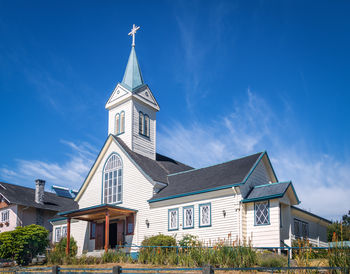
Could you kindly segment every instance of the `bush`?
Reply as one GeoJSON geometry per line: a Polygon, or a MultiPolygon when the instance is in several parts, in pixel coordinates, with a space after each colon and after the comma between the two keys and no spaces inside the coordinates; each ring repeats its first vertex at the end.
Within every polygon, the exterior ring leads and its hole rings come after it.
{"type": "Polygon", "coordinates": [[[48,263],[53,264],[65,264],[70,263],[77,253],[77,244],[73,237],[70,238],[70,248],[68,257],[66,254],[67,239],[68,238],[64,237],[59,242],[54,245],[52,249],[47,255],[48,263]]]}
{"type": "Polygon", "coordinates": [[[286,267],[288,264],[288,260],[285,256],[281,255],[271,254],[261,254],[259,260],[259,266],[264,267],[286,267]]]}
{"type": "Polygon", "coordinates": [[[44,252],[49,243],[48,236],[49,232],[43,227],[35,224],[23,227],[18,227],[12,231],[0,233],[0,258],[15,260],[19,265],[28,265],[32,260],[35,257],[39,254],[44,252]]]}
{"type": "Polygon", "coordinates": [[[144,246],[176,246],[176,240],[174,237],[161,234],[154,236],[147,238],[147,237],[143,240],[141,245],[144,246]]]}
{"type": "Polygon", "coordinates": [[[187,234],[183,236],[183,237],[179,242],[179,246],[182,247],[195,247],[200,246],[200,243],[197,238],[199,237],[189,234],[187,234]]]}

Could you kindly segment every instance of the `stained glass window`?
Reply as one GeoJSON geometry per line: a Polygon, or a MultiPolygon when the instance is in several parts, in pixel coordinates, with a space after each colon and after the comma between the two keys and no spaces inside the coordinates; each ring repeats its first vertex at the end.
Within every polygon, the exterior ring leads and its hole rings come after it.
{"type": "Polygon", "coordinates": [[[194,226],[194,210],[193,206],[189,206],[191,207],[184,207],[183,210],[183,217],[184,215],[183,224],[183,228],[193,228],[194,226]]]}
{"type": "Polygon", "coordinates": [[[203,205],[199,205],[199,213],[200,217],[199,219],[200,223],[199,224],[201,227],[206,226],[210,226],[211,224],[211,204],[201,204],[203,205]]]}
{"type": "Polygon", "coordinates": [[[178,228],[178,209],[172,209],[168,211],[168,229],[171,230],[177,230],[178,228]]]}
{"type": "Polygon", "coordinates": [[[121,160],[119,156],[113,153],[107,161],[104,170],[104,203],[112,203],[121,202],[122,196],[122,164],[121,160]]]}
{"type": "Polygon", "coordinates": [[[262,202],[256,202],[255,205],[255,224],[258,225],[265,225],[269,224],[269,203],[268,201],[264,201],[262,202]]]}

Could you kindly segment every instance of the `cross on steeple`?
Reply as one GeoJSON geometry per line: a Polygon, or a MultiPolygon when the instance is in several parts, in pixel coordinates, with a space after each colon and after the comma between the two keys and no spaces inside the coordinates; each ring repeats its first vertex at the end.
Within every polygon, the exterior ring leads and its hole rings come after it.
{"type": "Polygon", "coordinates": [[[133,28],[132,28],[130,33],[128,35],[132,36],[132,46],[135,47],[135,35],[137,30],[141,28],[139,26],[135,26],[135,24],[133,24],[133,28]]]}

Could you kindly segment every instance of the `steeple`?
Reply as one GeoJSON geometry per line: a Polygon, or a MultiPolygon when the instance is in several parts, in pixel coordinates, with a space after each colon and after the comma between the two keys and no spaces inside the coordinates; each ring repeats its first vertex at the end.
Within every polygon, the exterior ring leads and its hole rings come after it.
{"type": "Polygon", "coordinates": [[[135,48],[135,46],[132,46],[128,61],[124,75],[122,82],[122,84],[126,85],[126,88],[131,89],[131,92],[132,91],[144,84],[141,72],[136,55],[135,48]]]}

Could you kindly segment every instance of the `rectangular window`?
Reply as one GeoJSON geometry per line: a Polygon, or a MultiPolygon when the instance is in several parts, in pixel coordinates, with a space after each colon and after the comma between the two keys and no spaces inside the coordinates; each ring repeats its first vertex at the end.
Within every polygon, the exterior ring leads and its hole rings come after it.
{"type": "Polygon", "coordinates": [[[205,204],[200,204],[199,207],[199,227],[206,227],[211,226],[211,204],[209,203],[205,204]]]}
{"type": "Polygon", "coordinates": [[[96,223],[94,222],[90,222],[90,239],[95,239],[96,231],[96,223]]]}
{"type": "Polygon", "coordinates": [[[179,226],[179,222],[178,209],[169,209],[168,214],[168,229],[169,231],[174,230],[178,230],[179,226]]]}
{"type": "Polygon", "coordinates": [[[306,222],[301,221],[297,219],[294,219],[294,233],[295,237],[300,238],[300,237],[304,238],[308,238],[309,236],[309,224],[306,222]]]}
{"type": "Polygon", "coordinates": [[[132,216],[128,216],[127,219],[127,233],[128,235],[132,235],[134,231],[134,215],[130,215],[132,216]]]}
{"type": "Polygon", "coordinates": [[[262,202],[255,202],[254,206],[255,212],[255,225],[268,225],[270,224],[269,209],[269,201],[264,201],[262,202]]]}
{"type": "Polygon", "coordinates": [[[62,229],[62,234],[61,232],[62,236],[61,237],[63,238],[67,236],[67,226],[63,226],[62,229]]]}
{"type": "Polygon", "coordinates": [[[4,210],[6,211],[2,211],[1,214],[1,221],[4,222],[9,222],[9,210],[4,210]]]}
{"type": "Polygon", "coordinates": [[[62,228],[58,227],[56,228],[55,229],[55,242],[59,242],[61,238],[61,229],[62,228]]]}
{"type": "Polygon", "coordinates": [[[193,206],[183,207],[183,228],[186,229],[190,228],[194,228],[194,208],[193,206]]]}

